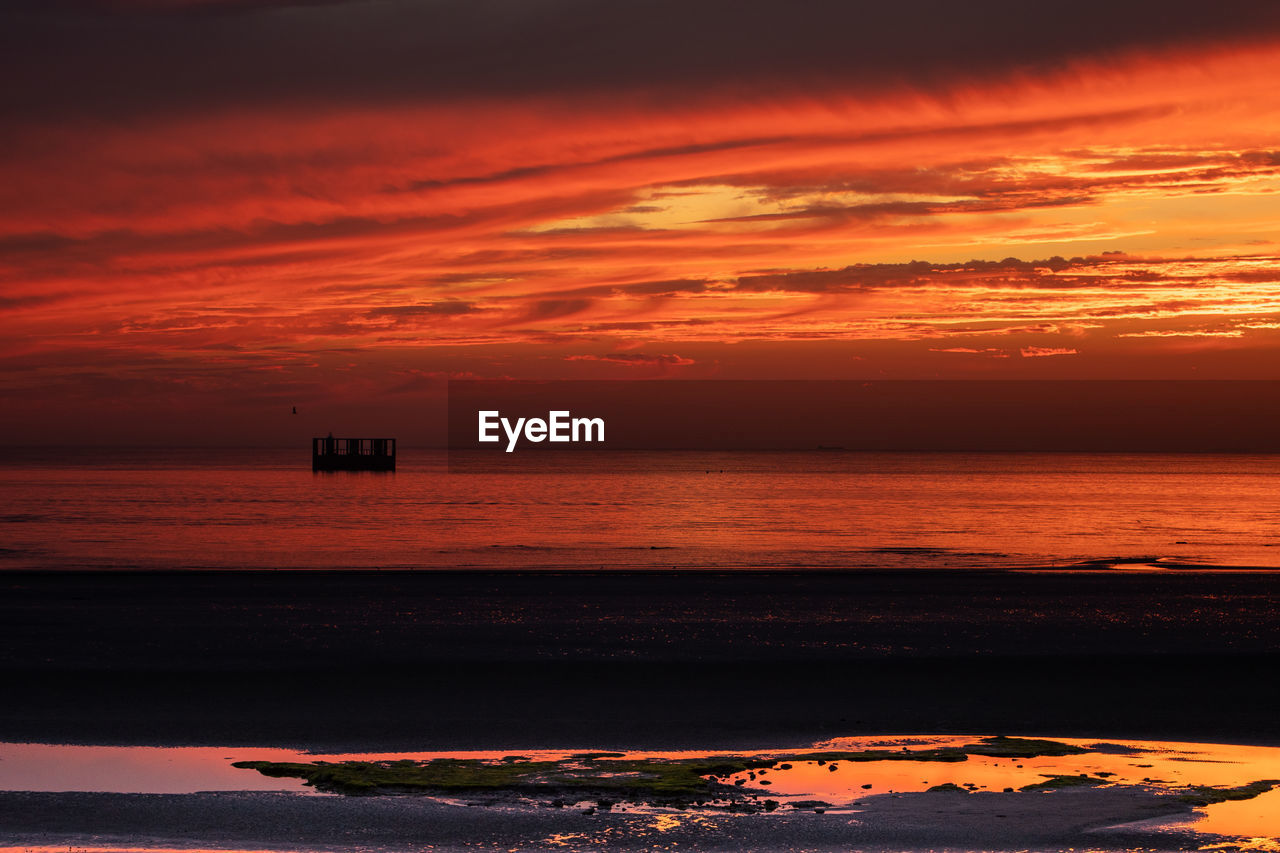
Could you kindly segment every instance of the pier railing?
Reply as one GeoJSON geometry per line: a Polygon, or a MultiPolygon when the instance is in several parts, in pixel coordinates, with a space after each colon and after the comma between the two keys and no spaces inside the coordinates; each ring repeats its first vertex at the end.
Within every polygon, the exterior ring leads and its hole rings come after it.
{"type": "Polygon", "coordinates": [[[336,470],[362,470],[395,471],[396,440],[392,438],[356,438],[328,436],[313,438],[312,453],[312,466],[315,471],[336,470]]]}

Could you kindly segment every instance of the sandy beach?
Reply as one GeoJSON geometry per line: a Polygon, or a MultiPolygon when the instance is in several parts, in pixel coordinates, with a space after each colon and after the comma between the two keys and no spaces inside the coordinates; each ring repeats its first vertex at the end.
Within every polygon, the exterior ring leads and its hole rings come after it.
{"type": "Polygon", "coordinates": [[[1062,849],[1083,844],[1114,849],[1194,850],[1204,840],[1192,834],[1110,826],[1138,818],[1166,817],[1179,811],[1131,792],[1076,790],[1056,793],[1053,807],[1046,808],[1045,797],[1032,794],[921,794],[871,799],[858,816],[796,812],[746,816],[698,816],[615,813],[585,815],[578,811],[459,807],[413,797],[317,799],[284,794],[120,795],[105,794],[0,794],[0,839],[10,847],[83,845],[92,837],[98,844],[143,839],[150,845],[185,847],[217,844],[235,849],[367,847],[405,849],[598,849],[603,845],[624,849],[774,850],[933,849],[940,847],[981,850],[1062,849]]]}
{"type": "MultiPolygon", "coordinates": [[[[445,750],[803,748],[825,739],[862,735],[974,733],[1275,744],[1280,688],[1260,674],[1274,670],[1280,646],[1274,576],[1268,573],[993,572],[790,572],[743,573],[371,572],[6,573],[0,579],[0,670],[9,689],[0,711],[0,741],[154,746],[289,747],[314,752],[445,750]]],[[[1050,849],[1087,845],[1112,849],[1194,849],[1204,838],[1167,827],[1167,819],[1191,815],[1191,806],[1130,785],[1037,792],[871,792],[851,814],[784,808],[768,813],[550,808],[499,798],[488,805],[417,796],[312,796],[266,791],[188,793],[0,792],[0,839],[14,847],[132,843],[253,849],[330,846],[535,849],[570,848],[778,850],[863,848],[1050,849]]]]}
{"type": "Polygon", "coordinates": [[[982,732],[1276,743],[1280,687],[1261,674],[1274,671],[1280,649],[1274,574],[929,572],[445,573],[7,573],[0,577],[0,671],[11,690],[0,712],[0,740],[91,743],[250,744],[325,749],[720,747],[778,746],[856,734],[982,732]]]}
{"type": "MultiPolygon", "coordinates": [[[[1280,750],[1156,742],[1102,743],[990,738],[843,739],[818,751],[743,753],[658,753],[513,756],[396,758],[284,755],[281,749],[255,752],[303,764],[269,765],[287,768],[358,766],[383,776],[431,766],[436,782],[456,788],[337,790],[322,781],[304,789],[253,761],[230,763],[235,756],[255,755],[254,749],[134,750],[87,747],[15,747],[0,743],[0,756],[23,765],[37,791],[0,791],[0,849],[50,850],[72,846],[114,852],[140,847],[170,849],[579,849],[809,850],[900,849],[1012,850],[1019,849],[1183,850],[1187,849],[1266,850],[1256,836],[1275,833],[1275,802],[1280,780],[1237,782],[1280,768],[1280,750]],[[658,781],[691,760],[711,772],[679,795],[658,781]],[[509,778],[508,768],[536,768],[527,782],[488,788],[485,774],[509,778]],[[646,774],[605,770],[640,765],[658,773],[644,783],[646,774]],[[261,782],[278,789],[239,790],[261,782]],[[111,761],[127,773],[110,774],[111,761]]],[[[0,765],[0,785],[14,787],[13,773],[0,765]]]]}

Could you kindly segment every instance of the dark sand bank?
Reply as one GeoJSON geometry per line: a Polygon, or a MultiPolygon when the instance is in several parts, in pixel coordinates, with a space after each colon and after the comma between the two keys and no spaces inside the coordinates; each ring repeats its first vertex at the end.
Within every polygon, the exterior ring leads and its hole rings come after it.
{"type": "Polygon", "coordinates": [[[1280,576],[1266,573],[1089,573],[901,572],[458,573],[454,572],[0,573],[0,676],[10,689],[0,708],[0,739],[75,742],[293,745],[329,749],[660,746],[733,747],[806,743],[829,736],[893,732],[988,732],[1280,743],[1280,687],[1271,676],[1280,660],[1280,576]]]}
{"type": "Polygon", "coordinates": [[[1051,793],[967,794],[940,792],[866,798],[856,814],[782,810],[766,815],[659,815],[622,812],[587,814],[576,808],[502,808],[445,804],[421,797],[315,797],[270,793],[159,795],[0,793],[0,837],[7,843],[49,845],[122,842],[194,847],[206,843],[252,849],[281,845],[331,848],[394,845],[399,849],[424,847],[482,849],[574,849],[821,850],[935,848],[990,850],[1091,848],[1166,850],[1196,849],[1207,841],[1203,835],[1116,824],[1189,813],[1189,808],[1135,789],[1068,789],[1051,793]]]}

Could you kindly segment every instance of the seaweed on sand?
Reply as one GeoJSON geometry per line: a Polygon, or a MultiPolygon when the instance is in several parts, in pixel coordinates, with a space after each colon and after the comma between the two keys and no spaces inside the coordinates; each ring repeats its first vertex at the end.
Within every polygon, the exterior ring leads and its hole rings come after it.
{"type": "Polygon", "coordinates": [[[961,748],[968,754],[989,757],[1027,758],[1042,757],[1057,757],[1084,754],[1092,750],[1081,747],[1050,740],[996,736],[982,739],[979,743],[967,745],[961,748]]]}
{"type": "Polygon", "coordinates": [[[1112,784],[1105,778],[1084,774],[1060,774],[1048,776],[1044,781],[1024,786],[1018,790],[1025,791],[1039,791],[1078,787],[1097,787],[1112,784]]]}
{"type": "Polygon", "coordinates": [[[616,753],[581,753],[557,760],[533,760],[511,755],[499,761],[458,758],[389,761],[301,762],[244,761],[233,763],[236,768],[253,769],[267,776],[299,778],[319,790],[347,794],[416,793],[504,793],[540,796],[604,794],[634,801],[681,802],[718,797],[736,800],[759,792],[746,786],[726,783],[735,774],[803,761],[834,762],[900,761],[963,762],[971,755],[1022,757],[1072,754],[1085,750],[1056,742],[995,737],[965,746],[910,750],[813,751],[750,757],[724,756],[686,759],[626,758],[616,753]]]}
{"type": "Polygon", "coordinates": [[[1228,801],[1235,801],[1252,799],[1265,793],[1280,785],[1280,780],[1261,780],[1233,788],[1218,788],[1211,786],[1192,786],[1187,794],[1179,795],[1180,800],[1194,806],[1205,806],[1228,801]]]}

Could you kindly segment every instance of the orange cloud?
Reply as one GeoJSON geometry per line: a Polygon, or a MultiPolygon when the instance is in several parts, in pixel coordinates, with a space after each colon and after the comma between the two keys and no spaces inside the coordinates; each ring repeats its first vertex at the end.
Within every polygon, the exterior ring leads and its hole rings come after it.
{"type": "MultiPolygon", "coordinates": [[[[7,101],[6,157],[0,159],[0,387],[29,401],[184,394],[271,400],[392,388],[391,375],[570,375],[582,369],[633,375],[637,368],[824,376],[834,369],[901,375],[967,375],[965,371],[1075,370],[1095,377],[1195,370],[1187,344],[1214,337],[1214,358],[1275,350],[1280,326],[1280,273],[1274,203],[1280,184],[1274,129],[1280,121],[1280,39],[1265,28],[1076,52],[1065,47],[1050,64],[1011,54],[943,75],[944,62],[917,73],[881,56],[876,74],[852,66],[826,76],[811,66],[741,87],[714,75],[686,95],[665,75],[648,81],[623,59],[602,89],[539,66],[527,90],[477,74],[436,92],[391,83],[390,58],[329,98],[268,75],[261,93],[199,69],[189,106],[157,89],[123,94],[115,112],[70,86],[46,92],[46,104],[7,101]],[[337,383],[337,372],[363,370],[383,379],[337,383]],[[788,354],[772,361],[760,354],[767,345],[788,354]]],[[[156,11],[152,23],[182,33],[195,16],[233,43],[240,27],[278,26],[272,7],[218,3],[156,11]]],[[[380,12],[339,3],[305,12],[323,34],[349,18],[372,28],[380,12]]],[[[1216,369],[1258,372],[1266,362],[1243,356],[1216,369]]],[[[458,25],[487,39],[479,16],[458,25]]]]}

